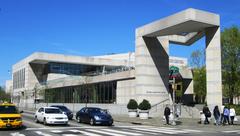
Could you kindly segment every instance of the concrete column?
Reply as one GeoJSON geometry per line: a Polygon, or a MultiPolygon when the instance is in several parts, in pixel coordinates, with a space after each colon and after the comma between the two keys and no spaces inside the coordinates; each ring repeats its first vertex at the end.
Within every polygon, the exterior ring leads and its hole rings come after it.
{"type": "Polygon", "coordinates": [[[210,108],[213,109],[213,107],[217,105],[220,106],[222,105],[222,83],[221,56],[220,34],[220,28],[218,27],[213,27],[211,28],[207,28],[206,31],[206,62],[207,88],[207,103],[210,108]]]}
{"type": "Polygon", "coordinates": [[[169,72],[169,60],[168,51],[169,43],[168,39],[165,38],[167,37],[162,38],[152,37],[146,37],[138,36],[138,34],[135,35],[137,35],[136,40],[135,58],[136,90],[136,97],[138,101],[139,102],[140,102],[144,99],[145,99],[149,100],[151,104],[155,104],[164,100],[169,99],[169,80],[168,76],[169,72]]]}

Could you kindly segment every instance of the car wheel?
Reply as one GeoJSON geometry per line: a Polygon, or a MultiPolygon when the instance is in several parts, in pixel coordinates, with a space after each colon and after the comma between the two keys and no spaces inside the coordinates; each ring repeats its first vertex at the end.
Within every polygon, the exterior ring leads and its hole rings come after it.
{"type": "Polygon", "coordinates": [[[77,122],[80,123],[82,122],[80,117],[78,115],[77,120],[77,122]]]}
{"type": "Polygon", "coordinates": [[[38,121],[37,117],[36,115],[34,119],[35,123],[39,123],[39,119],[38,121]]]}
{"type": "Polygon", "coordinates": [[[46,119],[44,117],[43,124],[46,125],[47,125],[46,119]]]}
{"type": "Polygon", "coordinates": [[[113,124],[113,122],[112,122],[108,124],[108,126],[112,126],[113,124]]]}
{"type": "Polygon", "coordinates": [[[90,125],[93,125],[91,126],[95,125],[94,119],[92,117],[90,120],[90,125]]]}

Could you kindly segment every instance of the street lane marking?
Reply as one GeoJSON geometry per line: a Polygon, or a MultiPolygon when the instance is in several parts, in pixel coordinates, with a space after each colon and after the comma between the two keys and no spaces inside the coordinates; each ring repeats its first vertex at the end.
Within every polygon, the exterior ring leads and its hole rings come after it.
{"type": "Polygon", "coordinates": [[[54,133],[62,133],[64,131],[56,130],[54,130],[50,132],[54,133]]]}
{"type": "Polygon", "coordinates": [[[88,126],[90,127],[49,127],[45,128],[47,127],[41,128],[28,128],[25,130],[57,130],[61,129],[59,130],[64,129],[94,129],[92,128],[96,129],[100,129],[109,128],[107,127],[100,127],[94,126],[96,127],[92,127],[88,126]]]}
{"type": "Polygon", "coordinates": [[[166,132],[172,132],[173,131],[179,133],[187,133],[185,131],[176,129],[172,129],[158,128],[148,128],[151,130],[155,130],[160,131],[158,130],[166,132]]]}
{"type": "Polygon", "coordinates": [[[177,132],[173,131],[159,130],[154,130],[147,128],[149,129],[141,128],[131,128],[134,129],[144,131],[156,132],[168,134],[179,134],[177,132]]]}
{"type": "Polygon", "coordinates": [[[240,133],[240,130],[231,130],[229,131],[221,131],[224,133],[240,133]]]}
{"type": "Polygon", "coordinates": [[[102,129],[100,130],[111,132],[122,134],[131,135],[138,136],[143,134],[136,133],[126,132],[117,130],[109,129],[102,129]]]}
{"type": "Polygon", "coordinates": [[[12,136],[26,136],[23,134],[21,134],[18,132],[14,133],[9,134],[12,136]]]}
{"type": "Polygon", "coordinates": [[[77,130],[68,130],[71,132],[77,133],[81,133],[85,135],[92,136],[103,136],[101,135],[100,135],[88,132],[77,130]]]}
{"type": "Polygon", "coordinates": [[[122,130],[134,132],[139,133],[149,134],[154,135],[159,135],[159,133],[155,133],[151,132],[142,131],[130,129],[122,129],[122,130]]]}
{"type": "Polygon", "coordinates": [[[194,132],[199,133],[203,131],[197,130],[193,130],[187,129],[183,129],[183,131],[192,132],[194,132]]]}
{"type": "Polygon", "coordinates": [[[40,131],[35,131],[35,133],[39,134],[37,135],[46,136],[52,136],[52,135],[45,133],[44,133],[40,131]]]}
{"type": "Polygon", "coordinates": [[[99,130],[87,129],[87,131],[96,132],[96,133],[105,134],[105,135],[108,134],[106,135],[117,136],[124,136],[126,135],[117,134],[108,132],[104,132],[99,130]]]}
{"type": "Polygon", "coordinates": [[[80,135],[68,134],[64,134],[61,136],[78,136],[80,135]]]}

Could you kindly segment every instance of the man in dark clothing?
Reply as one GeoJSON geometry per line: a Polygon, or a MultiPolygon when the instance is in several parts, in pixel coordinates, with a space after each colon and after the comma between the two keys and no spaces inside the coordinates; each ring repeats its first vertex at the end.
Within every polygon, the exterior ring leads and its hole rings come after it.
{"type": "Polygon", "coordinates": [[[205,115],[205,119],[204,124],[209,124],[208,117],[211,117],[211,113],[208,107],[206,106],[204,106],[203,109],[203,114],[205,115]]]}
{"type": "Polygon", "coordinates": [[[170,109],[169,107],[166,107],[164,111],[164,115],[166,120],[166,124],[169,125],[169,121],[170,109]]]}

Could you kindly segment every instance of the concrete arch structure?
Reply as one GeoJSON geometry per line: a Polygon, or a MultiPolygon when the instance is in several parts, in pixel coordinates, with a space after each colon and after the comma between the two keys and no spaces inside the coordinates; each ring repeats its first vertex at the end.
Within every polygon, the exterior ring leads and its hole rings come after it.
{"type": "Polygon", "coordinates": [[[175,14],[140,27],[136,29],[135,63],[136,81],[136,96],[139,102],[143,99],[148,99],[152,104],[160,102],[165,100],[169,98],[169,80],[168,76],[169,72],[169,44],[172,43],[188,46],[192,45],[196,41],[205,36],[206,38],[206,55],[207,87],[207,103],[211,108],[216,105],[222,105],[222,86],[221,63],[221,56],[220,33],[220,19],[219,15],[212,13],[194,9],[190,8],[175,14]]]}

